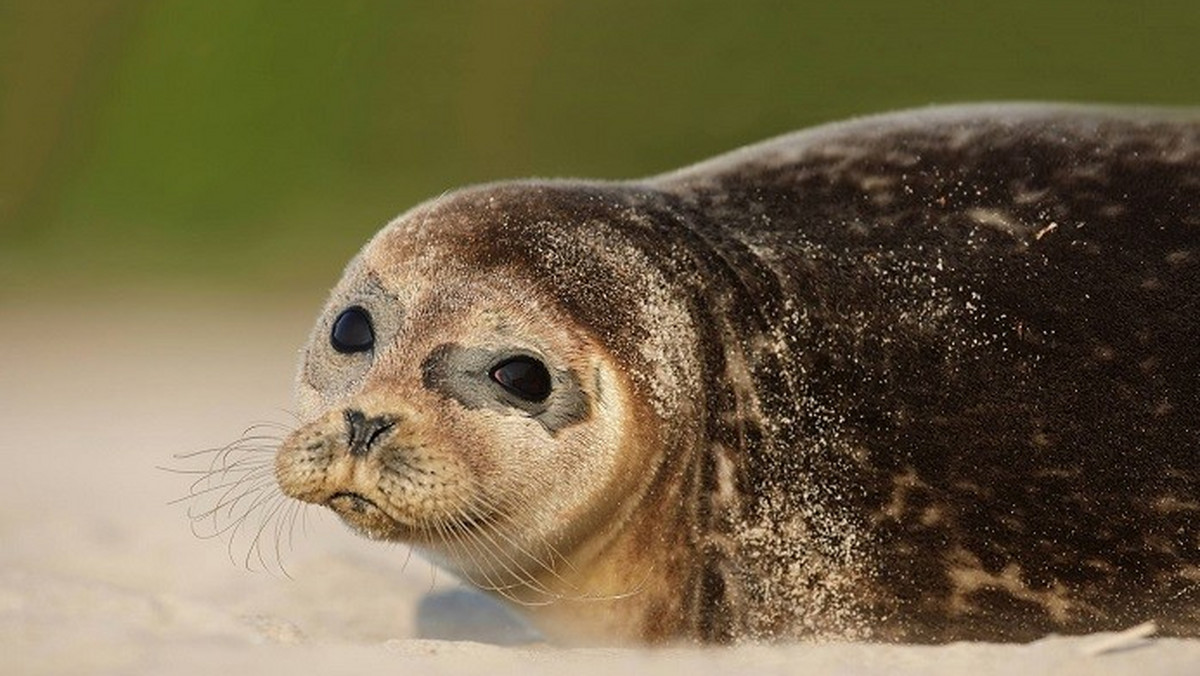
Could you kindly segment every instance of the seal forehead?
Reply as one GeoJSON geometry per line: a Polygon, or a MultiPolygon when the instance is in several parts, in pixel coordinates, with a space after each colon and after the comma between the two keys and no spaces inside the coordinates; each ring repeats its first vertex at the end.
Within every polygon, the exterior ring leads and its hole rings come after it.
{"type": "Polygon", "coordinates": [[[546,183],[513,183],[462,190],[416,208],[390,224],[363,250],[363,265],[387,283],[413,285],[446,299],[457,297],[471,302],[471,285],[484,284],[501,289],[518,306],[553,305],[621,358],[652,366],[628,370],[651,395],[656,412],[664,416],[680,407],[679,394],[695,376],[693,349],[696,334],[686,296],[668,276],[673,262],[669,240],[662,237],[664,222],[651,197],[594,184],[546,183]]]}

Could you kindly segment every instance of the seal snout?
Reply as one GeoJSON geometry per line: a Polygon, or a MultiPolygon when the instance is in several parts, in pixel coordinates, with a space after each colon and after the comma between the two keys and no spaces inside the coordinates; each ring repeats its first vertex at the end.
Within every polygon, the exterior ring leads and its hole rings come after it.
{"type": "Polygon", "coordinates": [[[358,409],[346,409],[343,414],[346,425],[348,436],[347,450],[351,456],[365,456],[375,444],[380,439],[389,433],[395,427],[396,419],[390,416],[368,416],[358,409]]]}

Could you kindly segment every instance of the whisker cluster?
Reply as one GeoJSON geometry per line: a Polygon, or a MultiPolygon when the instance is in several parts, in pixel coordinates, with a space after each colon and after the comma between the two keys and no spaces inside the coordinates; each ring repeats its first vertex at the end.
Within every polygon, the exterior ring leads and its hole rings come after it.
{"type": "MultiPolygon", "coordinates": [[[[526,606],[543,606],[560,600],[583,601],[602,601],[624,598],[641,593],[646,577],[629,590],[613,594],[596,594],[581,588],[563,575],[564,571],[577,572],[569,560],[542,535],[537,544],[529,544],[523,533],[533,532],[514,521],[512,517],[529,513],[529,499],[523,494],[509,491],[490,498],[477,491],[470,499],[461,501],[451,514],[422,523],[419,527],[445,545],[452,558],[460,564],[459,574],[475,587],[494,593],[517,605],[526,606]]],[[[536,493],[539,486],[524,486],[536,493]]]]}
{"type": "Polygon", "coordinates": [[[173,500],[170,504],[186,504],[193,534],[203,539],[216,538],[225,539],[230,560],[252,571],[259,570],[290,576],[284,564],[284,551],[292,549],[297,522],[303,528],[307,504],[289,498],[280,491],[275,480],[274,461],[275,451],[291,428],[275,422],[259,422],[246,429],[238,439],[225,446],[174,455],[186,466],[162,468],[171,472],[195,477],[182,497],[173,500]]]}
{"type": "MultiPolygon", "coordinates": [[[[287,497],[279,489],[275,475],[275,451],[291,429],[279,423],[261,422],[246,429],[238,439],[224,446],[174,455],[184,466],[164,467],[167,471],[193,477],[186,493],[170,504],[186,504],[193,534],[201,538],[219,538],[225,542],[230,561],[252,571],[276,572],[290,578],[283,558],[292,549],[297,528],[305,531],[309,503],[287,497]]],[[[425,517],[416,526],[426,541],[440,542],[465,582],[523,606],[541,606],[560,600],[613,600],[641,593],[645,579],[623,593],[596,594],[580,588],[570,579],[575,570],[570,561],[541,534],[531,543],[529,534],[537,530],[522,528],[521,517],[532,513],[531,497],[548,488],[534,483],[491,496],[478,489],[441,514],[425,517]]]]}

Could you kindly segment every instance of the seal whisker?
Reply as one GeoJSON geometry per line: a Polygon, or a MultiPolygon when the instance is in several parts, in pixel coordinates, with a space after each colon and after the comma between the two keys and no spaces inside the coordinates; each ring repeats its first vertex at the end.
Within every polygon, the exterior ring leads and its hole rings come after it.
{"type": "Polygon", "coordinates": [[[187,495],[172,500],[169,504],[173,504],[198,498],[211,493],[237,486],[256,479],[273,471],[273,464],[269,462],[242,463],[239,467],[230,467],[216,471],[190,470],[178,472],[185,474],[200,474],[200,476],[190,484],[187,495]],[[229,478],[229,474],[234,474],[235,469],[240,476],[229,478]],[[212,483],[219,480],[223,483],[212,483]]]}
{"type": "MultiPolygon", "coordinates": [[[[488,591],[500,593],[512,602],[522,602],[513,592],[517,590],[530,588],[526,580],[517,573],[511,570],[504,561],[497,557],[495,551],[490,548],[478,538],[477,534],[470,531],[459,531],[461,541],[482,559],[481,563],[476,563],[484,568],[482,572],[487,583],[483,588],[488,591]]],[[[472,556],[473,560],[479,562],[480,558],[472,556]]]]}
{"type": "Polygon", "coordinates": [[[209,455],[215,455],[215,462],[233,452],[258,453],[274,453],[282,438],[274,436],[265,436],[260,435],[256,436],[240,438],[223,446],[173,454],[173,458],[186,460],[209,455]]]}
{"type": "Polygon", "coordinates": [[[403,562],[401,565],[401,573],[406,572],[408,566],[411,561],[413,553],[414,546],[410,544],[405,547],[407,551],[403,562]]]}
{"type": "Polygon", "coordinates": [[[461,510],[461,504],[458,512],[459,518],[440,521],[451,538],[462,546],[459,552],[465,552],[472,563],[472,568],[484,577],[485,583],[481,583],[468,573],[468,581],[479,588],[499,594],[511,602],[526,605],[538,605],[538,603],[517,597],[511,592],[516,589],[527,588],[539,591],[536,581],[526,579],[514,571],[497,556],[497,551],[481,540],[478,535],[462,523],[462,517],[467,516],[461,510]],[[514,579],[513,583],[503,584],[498,580],[504,577],[497,568],[497,564],[508,573],[508,577],[514,579]]]}
{"type": "MultiPolygon", "coordinates": [[[[568,579],[561,576],[552,564],[548,564],[516,542],[512,537],[500,533],[500,524],[488,523],[487,527],[494,529],[534,562],[568,587],[573,593],[553,592],[543,586],[542,591],[557,600],[584,601],[610,601],[628,598],[638,595],[642,592],[653,571],[653,566],[645,573],[640,581],[631,589],[627,591],[603,594],[583,591],[568,579]]],[[[546,546],[556,554],[560,560],[574,569],[569,560],[560,554],[541,538],[546,546]]],[[[480,518],[491,522],[491,517],[481,513],[480,518]]]]}
{"type": "Polygon", "coordinates": [[[257,496],[247,502],[243,511],[235,516],[232,510],[224,514],[226,505],[220,505],[201,513],[193,514],[189,513],[193,528],[193,534],[200,538],[207,539],[218,537],[231,533],[235,533],[240,524],[267,500],[272,495],[265,484],[257,488],[251,489],[239,495],[236,500],[240,501],[250,496],[257,496]],[[203,532],[199,529],[205,524],[210,524],[210,530],[203,532]]]}
{"type": "MultiPolygon", "coordinates": [[[[524,509],[527,505],[527,501],[517,501],[515,493],[509,491],[498,496],[492,504],[492,498],[485,496],[479,496],[484,500],[489,502],[489,508],[511,520],[511,515],[522,514],[524,509]]],[[[575,573],[579,572],[567,557],[560,552],[551,542],[542,536],[539,541],[548,551],[550,560],[548,564],[541,562],[541,557],[530,554],[534,558],[548,571],[553,573],[557,572],[556,561],[562,562],[570,573],[575,573]]]]}
{"type": "Polygon", "coordinates": [[[294,541],[297,524],[299,523],[302,535],[305,534],[305,515],[309,505],[305,503],[294,500],[293,507],[289,521],[287,542],[289,551],[294,550],[294,541]]]}
{"type": "Polygon", "coordinates": [[[488,518],[475,506],[467,503],[460,508],[469,512],[468,516],[473,520],[479,520],[481,528],[471,529],[463,527],[466,535],[477,541],[484,550],[513,578],[517,579],[519,583],[536,592],[551,596],[557,596],[556,592],[537,580],[536,576],[527,570],[525,566],[491,535],[492,531],[498,534],[521,553],[525,554],[534,562],[547,570],[556,577],[555,572],[509,537],[501,532],[493,526],[486,523],[488,518]],[[516,570],[503,560],[508,560],[516,570]]]}
{"type": "MultiPolygon", "coordinates": [[[[243,567],[247,570],[254,570],[252,563],[256,558],[263,569],[268,569],[261,547],[261,537],[267,527],[286,501],[280,493],[266,493],[259,508],[247,513],[238,521],[240,527],[247,527],[246,535],[248,539],[245,543],[245,554],[241,557],[243,567]],[[250,516],[257,516],[257,521],[251,521],[250,516]]],[[[234,541],[231,537],[231,546],[234,541]]]]}
{"type": "Polygon", "coordinates": [[[433,524],[439,535],[439,539],[448,547],[453,557],[457,558],[462,561],[470,560],[472,565],[460,568],[459,571],[470,584],[478,588],[497,592],[509,600],[513,600],[507,592],[491,581],[487,573],[474,557],[473,553],[466,549],[465,545],[457,534],[447,529],[447,525],[441,519],[437,519],[433,524]],[[485,576],[485,582],[481,582],[474,577],[475,571],[485,576]]]}
{"type": "Polygon", "coordinates": [[[271,522],[284,503],[280,495],[268,495],[261,509],[257,510],[255,514],[257,521],[247,519],[244,523],[248,528],[247,533],[248,541],[246,542],[245,553],[242,557],[242,565],[246,570],[251,571],[255,570],[253,561],[257,560],[259,566],[264,570],[268,568],[262,548],[261,538],[271,522]]]}
{"type": "Polygon", "coordinates": [[[228,546],[232,560],[232,550],[242,526],[256,511],[269,509],[268,504],[275,499],[283,500],[284,496],[278,490],[274,490],[269,476],[264,476],[250,484],[245,491],[231,498],[224,497],[229,495],[229,490],[218,503],[206,511],[194,515],[189,511],[193,526],[192,531],[194,535],[205,539],[228,535],[228,546]],[[205,532],[198,530],[200,524],[211,521],[211,531],[205,532]],[[222,518],[228,522],[221,526],[222,518]],[[237,512],[239,504],[245,505],[237,512]]]}
{"type": "Polygon", "coordinates": [[[303,535],[307,536],[308,532],[308,513],[307,504],[305,504],[304,509],[301,510],[300,523],[301,521],[301,531],[303,535]]]}
{"type": "MultiPolygon", "coordinates": [[[[247,436],[252,432],[256,432],[260,430],[274,430],[287,434],[295,429],[295,425],[289,425],[275,421],[269,420],[260,420],[252,422],[250,426],[243,432],[243,436],[247,436]]],[[[283,408],[279,411],[297,418],[297,424],[299,420],[295,413],[283,408]]]]}
{"type": "MultiPolygon", "coordinates": [[[[269,500],[283,494],[275,489],[270,476],[263,476],[255,481],[249,490],[260,494],[261,497],[251,501],[243,509],[244,515],[249,515],[269,500]]],[[[239,498],[229,501],[224,511],[227,517],[232,517],[236,511],[238,502],[248,496],[249,492],[239,498]]]]}
{"type": "Polygon", "coordinates": [[[470,560],[473,568],[483,576],[486,584],[481,584],[476,580],[468,578],[473,584],[487,590],[502,593],[509,597],[508,590],[519,585],[503,585],[497,580],[492,577],[497,574],[493,559],[490,555],[488,549],[475,539],[472,533],[451,520],[447,519],[441,523],[451,538],[461,546],[460,552],[465,552],[470,560]]]}
{"type": "Polygon", "coordinates": [[[252,438],[240,438],[222,446],[177,453],[171,456],[177,459],[190,459],[203,456],[234,451],[247,451],[270,452],[275,451],[274,447],[265,445],[257,446],[252,445],[267,442],[278,442],[282,440],[275,437],[256,437],[252,438]]]}
{"type": "MultiPolygon", "coordinates": [[[[206,495],[221,492],[216,504],[223,504],[238,487],[252,483],[269,475],[273,466],[272,449],[260,446],[261,439],[241,439],[221,447],[175,455],[179,459],[192,459],[210,456],[207,468],[161,468],[172,473],[197,476],[190,485],[186,495],[170,502],[172,504],[195,501],[206,495]],[[240,454],[236,460],[230,459],[233,453],[240,454]]],[[[197,518],[193,508],[188,506],[189,518],[197,518]]]]}
{"type": "MultiPolygon", "coordinates": [[[[502,553],[518,566],[522,574],[527,577],[531,584],[535,578],[515,557],[508,553],[506,548],[491,537],[491,533],[495,534],[539,567],[546,571],[555,579],[571,587],[571,582],[560,575],[553,565],[553,558],[549,564],[540,556],[530,550],[515,537],[508,532],[495,517],[487,513],[476,505],[469,504],[465,507],[470,510],[471,518],[479,522],[481,526],[479,532],[490,540],[497,550],[502,553]]],[[[541,591],[552,593],[543,585],[537,584],[541,591]]],[[[475,498],[481,501],[487,501],[486,495],[475,498]]]]}
{"type": "MultiPolygon", "coordinates": [[[[239,536],[250,517],[260,509],[267,509],[271,501],[275,498],[275,494],[265,490],[260,490],[258,496],[251,502],[249,507],[235,517],[230,516],[230,522],[224,527],[218,527],[214,517],[214,533],[208,537],[227,536],[226,545],[227,555],[235,565],[240,563],[247,570],[252,570],[244,557],[235,554],[235,550],[241,550],[239,536]]],[[[254,543],[253,539],[248,543],[243,543],[247,548],[247,558],[253,549],[254,543]]]]}
{"type": "MultiPolygon", "coordinates": [[[[247,570],[251,571],[255,570],[254,563],[256,559],[261,570],[268,571],[272,569],[267,560],[262,547],[262,537],[272,523],[281,512],[287,503],[286,497],[279,493],[269,495],[267,499],[263,501],[261,509],[257,510],[258,516],[257,525],[251,526],[252,530],[245,544],[245,553],[241,558],[242,566],[247,570]]],[[[282,560],[277,561],[283,573],[287,575],[286,570],[282,570],[282,560]]],[[[249,519],[243,518],[239,522],[244,526],[249,519]]],[[[235,540],[231,538],[231,550],[235,540]]]]}
{"type": "MultiPolygon", "coordinates": [[[[204,469],[190,469],[161,466],[156,466],[156,469],[174,474],[183,475],[199,475],[201,479],[219,474],[227,473],[232,469],[237,469],[233,467],[220,468],[215,470],[206,468],[204,469]]],[[[270,464],[270,459],[263,459],[261,464],[265,465],[270,464]]],[[[246,466],[250,463],[238,463],[238,466],[246,466]]],[[[202,482],[194,482],[194,485],[202,482]]]]}
{"type": "MultiPolygon", "coordinates": [[[[526,585],[532,590],[556,600],[589,601],[609,601],[633,597],[641,593],[652,571],[648,571],[633,589],[623,592],[599,594],[579,590],[574,584],[559,574],[556,569],[531,552],[518,542],[516,538],[505,533],[492,517],[482,511],[475,505],[470,506],[475,520],[484,522],[484,528],[479,531],[485,534],[490,528],[553,577],[564,583],[573,593],[557,592],[542,584],[537,582],[535,576],[531,573],[500,545],[492,540],[495,547],[488,550],[504,555],[518,567],[526,585]]],[[[569,564],[568,560],[559,553],[560,559],[569,564]]],[[[476,496],[476,499],[487,500],[486,496],[476,496]]],[[[505,566],[512,575],[516,574],[505,566]]]]}
{"type": "Polygon", "coordinates": [[[290,524],[297,508],[297,502],[288,499],[284,495],[283,501],[284,507],[278,518],[275,520],[273,549],[275,556],[276,563],[285,577],[291,578],[284,564],[284,558],[282,548],[286,545],[291,552],[291,533],[290,524]],[[287,534],[285,539],[285,530],[287,534]]]}
{"type": "Polygon", "coordinates": [[[232,515],[233,510],[239,502],[248,496],[272,484],[273,475],[269,468],[263,467],[247,473],[237,479],[224,483],[215,485],[210,488],[194,491],[183,499],[198,498],[221,490],[221,496],[203,512],[193,512],[194,504],[188,507],[188,516],[194,520],[202,519],[212,516],[228,508],[228,515],[232,515]],[[238,488],[245,488],[243,492],[234,494],[238,488]]]}
{"type": "MultiPolygon", "coordinates": [[[[264,558],[261,542],[262,537],[273,520],[274,522],[273,530],[274,534],[272,550],[275,557],[275,565],[284,576],[291,580],[291,576],[284,563],[280,546],[282,534],[281,530],[288,510],[291,506],[291,501],[280,492],[275,499],[273,506],[264,517],[253,539],[253,545],[258,560],[264,570],[270,570],[270,566],[264,558]]],[[[249,552],[246,558],[249,559],[249,552]]]]}

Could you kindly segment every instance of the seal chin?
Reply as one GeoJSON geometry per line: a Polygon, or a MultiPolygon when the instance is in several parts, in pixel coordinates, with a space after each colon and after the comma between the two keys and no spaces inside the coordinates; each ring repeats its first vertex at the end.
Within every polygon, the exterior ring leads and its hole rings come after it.
{"type": "Polygon", "coordinates": [[[336,513],[343,521],[356,530],[373,539],[384,540],[400,539],[410,534],[408,529],[391,517],[373,501],[358,493],[342,491],[334,494],[325,501],[325,505],[336,513]]]}

